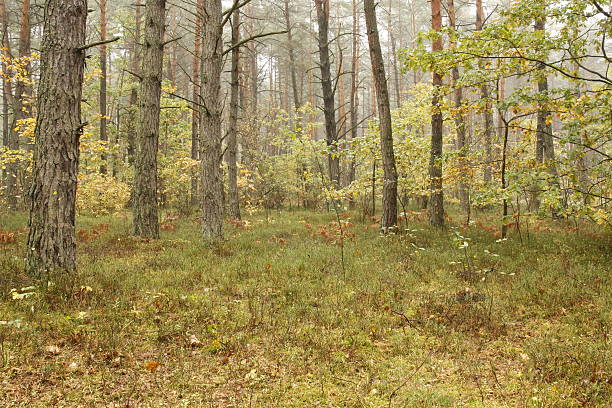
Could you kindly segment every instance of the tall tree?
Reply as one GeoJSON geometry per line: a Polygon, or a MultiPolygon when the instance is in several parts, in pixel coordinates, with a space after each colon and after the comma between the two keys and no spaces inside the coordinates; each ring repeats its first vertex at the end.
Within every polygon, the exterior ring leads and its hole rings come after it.
{"type": "MultiPolygon", "coordinates": [[[[131,87],[129,100],[131,120],[126,121],[128,125],[127,134],[128,147],[127,148],[128,162],[131,166],[135,164],[136,148],[136,136],[135,123],[137,120],[138,90],[136,85],[131,87]]],[[[135,22],[134,35],[132,41],[130,52],[130,67],[133,75],[139,76],[140,67],[139,67],[141,52],[140,39],[141,41],[141,4],[135,4],[135,22]]]]}
{"type": "MultiPolygon", "coordinates": [[[[548,80],[545,69],[546,67],[544,62],[538,62],[537,85],[539,96],[537,111],[536,140],[536,153],[535,151],[536,162],[544,165],[549,173],[549,186],[559,186],[558,176],[556,167],[551,113],[547,107],[547,100],[549,89],[548,80]]],[[[539,187],[536,187],[533,192],[531,206],[533,210],[539,209],[540,201],[538,191],[539,187]]],[[[545,18],[541,17],[536,19],[533,30],[545,32],[545,18]]]]}
{"type": "MultiPolygon", "coordinates": [[[[194,43],[192,69],[192,80],[193,84],[192,97],[194,102],[192,106],[191,141],[191,159],[195,160],[199,160],[199,131],[200,97],[200,76],[202,45],[202,20],[204,0],[197,0],[196,7],[196,12],[194,32],[194,43]]],[[[193,175],[191,182],[191,199],[192,205],[197,204],[198,184],[199,176],[193,175]]]]}
{"type": "Polygon", "coordinates": [[[138,146],[135,165],[133,223],[134,235],[142,237],[155,239],[159,238],[159,227],[157,193],[158,182],[157,163],[159,132],[161,86],[163,71],[163,58],[165,23],[165,0],[147,0],[145,8],[145,28],[139,102],[138,146]]]}
{"type": "MultiPolygon", "coordinates": [[[[402,87],[400,75],[399,64],[397,52],[397,42],[396,37],[394,33],[394,25],[392,8],[393,4],[393,0],[389,0],[388,13],[388,23],[387,28],[389,39],[391,54],[390,62],[394,80],[395,102],[398,109],[401,105],[402,101],[401,102],[402,87]]],[[[399,6],[398,9],[399,12],[399,6]]]]}
{"type": "Polygon", "coordinates": [[[370,56],[378,104],[382,157],[384,174],[383,195],[383,209],[381,221],[381,229],[383,233],[392,232],[397,226],[397,173],[393,146],[392,123],[388,88],[380,42],[374,0],[364,0],[364,12],[368,37],[370,56]]]}
{"type": "MultiPolygon", "coordinates": [[[[486,82],[481,85],[481,96],[484,107],[483,115],[484,117],[484,142],[485,156],[484,179],[485,183],[489,183],[492,179],[492,142],[494,131],[493,110],[492,112],[489,87],[486,82]]],[[[482,0],[476,0],[476,30],[481,31],[484,26],[484,12],[482,0]]]]}
{"type": "Polygon", "coordinates": [[[231,56],[230,113],[227,140],[228,189],[228,215],[233,219],[241,219],[239,197],[239,193],[237,179],[238,174],[237,165],[237,145],[238,123],[239,103],[240,81],[239,73],[240,51],[240,9],[237,8],[233,13],[232,22],[232,45],[231,56]]]}
{"type": "MultiPolygon", "coordinates": [[[[300,93],[300,88],[298,84],[295,50],[295,45],[293,35],[293,29],[291,20],[289,0],[284,0],[284,8],[283,10],[285,22],[285,29],[287,32],[287,50],[289,58],[289,65],[293,95],[294,107],[296,112],[302,107],[302,99],[300,93]]],[[[299,128],[301,124],[297,123],[297,127],[299,128]]]]}
{"type": "Polygon", "coordinates": [[[223,62],[223,43],[222,39],[223,21],[222,0],[208,0],[204,2],[203,25],[203,44],[201,78],[202,82],[201,89],[202,95],[201,99],[205,105],[200,114],[200,135],[202,170],[202,199],[201,197],[203,237],[207,240],[217,241],[223,239],[223,222],[224,218],[223,191],[223,184],[221,171],[222,149],[222,127],[221,116],[222,112],[221,89],[221,78],[223,62]]]}
{"type": "MultiPolygon", "coordinates": [[[[0,0],[0,23],[2,26],[2,53],[4,57],[2,63],[3,105],[3,145],[12,150],[17,150],[19,146],[18,136],[11,125],[9,106],[15,106],[14,98],[13,91],[13,84],[11,78],[10,61],[12,57],[9,38],[9,15],[6,8],[5,0],[0,0]]],[[[9,163],[6,167],[4,174],[4,178],[8,208],[14,210],[17,206],[17,167],[15,163],[9,163]]]]}
{"type": "Polygon", "coordinates": [[[339,188],[340,166],[340,159],[338,153],[338,136],[336,119],[335,96],[334,88],[332,79],[330,53],[329,46],[329,23],[330,15],[329,0],[314,0],[317,14],[318,31],[319,64],[321,75],[321,82],[323,97],[325,122],[326,140],[329,151],[328,156],[328,169],[330,180],[335,188],[339,188]]]}
{"type": "MultiPolygon", "coordinates": [[[[357,0],[352,0],[352,12],[353,16],[352,33],[351,81],[350,98],[349,102],[350,120],[350,136],[351,140],[355,140],[358,136],[359,118],[358,107],[359,109],[359,98],[358,89],[359,85],[360,53],[360,40],[359,36],[360,26],[360,19],[359,10],[357,4],[357,0]]],[[[349,184],[355,181],[356,169],[355,159],[353,156],[349,164],[348,179],[349,184]]]]}
{"type": "MultiPolygon", "coordinates": [[[[24,71],[18,76],[15,86],[15,93],[13,99],[13,117],[10,126],[9,147],[15,150],[19,149],[19,138],[18,125],[20,121],[32,115],[30,104],[28,100],[31,92],[30,77],[30,73],[31,65],[29,61],[31,51],[30,4],[30,0],[22,0],[19,43],[19,56],[22,61],[22,68],[24,71]]],[[[8,207],[11,209],[17,209],[18,205],[17,194],[17,171],[18,167],[17,163],[11,163],[8,167],[10,184],[9,182],[8,207]]],[[[5,119],[8,124],[8,118],[5,119]]]]}
{"type": "Polygon", "coordinates": [[[31,276],[41,278],[54,269],[76,271],[75,206],[79,152],[79,141],[84,125],[81,121],[82,86],[85,60],[84,48],[87,12],[87,0],[46,0],[45,5],[40,77],[37,106],[37,117],[35,135],[36,143],[34,155],[33,178],[30,193],[31,202],[26,267],[31,276]]]}
{"type": "MultiPolygon", "coordinates": [[[[469,212],[469,197],[468,186],[465,178],[467,146],[466,139],[466,127],[463,110],[463,89],[458,83],[460,79],[459,67],[453,66],[451,74],[454,90],[453,96],[454,102],[454,107],[456,111],[454,117],[457,136],[457,144],[458,158],[463,173],[459,186],[458,193],[461,206],[464,211],[469,212]]],[[[455,9],[454,0],[447,0],[448,15],[450,28],[457,31],[456,7],[455,9]]],[[[454,47],[455,43],[452,39],[449,47],[454,47]]]]}
{"type": "MultiPolygon", "coordinates": [[[[429,214],[430,220],[430,224],[437,227],[442,227],[444,224],[443,180],[442,165],[443,141],[443,119],[441,109],[441,100],[440,89],[443,84],[442,75],[434,69],[432,82],[434,87],[432,102],[431,137],[431,147],[429,168],[430,186],[429,214]]],[[[431,4],[432,16],[432,29],[437,32],[433,40],[432,49],[434,52],[441,51],[443,47],[441,31],[442,27],[441,0],[432,0],[431,4]]]]}
{"type": "MultiPolygon", "coordinates": [[[[107,47],[104,43],[99,46],[100,79],[99,98],[99,105],[100,123],[99,134],[101,142],[108,142],[107,125],[107,47]]],[[[107,0],[99,0],[100,15],[100,19],[99,23],[100,27],[100,41],[102,42],[106,41],[107,35],[107,0]]],[[[100,167],[100,173],[105,174],[107,173],[107,167],[106,162],[107,158],[105,154],[102,154],[102,163],[100,167]]]]}

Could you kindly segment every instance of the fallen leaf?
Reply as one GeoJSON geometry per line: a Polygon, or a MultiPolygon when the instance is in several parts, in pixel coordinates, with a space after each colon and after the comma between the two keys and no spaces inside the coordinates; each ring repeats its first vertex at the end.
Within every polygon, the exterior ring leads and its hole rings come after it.
{"type": "Polygon", "coordinates": [[[151,372],[154,372],[159,368],[160,364],[159,362],[153,361],[148,361],[144,366],[145,369],[151,372]]]}

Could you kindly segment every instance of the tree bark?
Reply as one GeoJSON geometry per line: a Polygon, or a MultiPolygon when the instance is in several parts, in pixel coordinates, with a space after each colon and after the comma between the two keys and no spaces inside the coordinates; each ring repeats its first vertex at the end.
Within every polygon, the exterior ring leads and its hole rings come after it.
{"type": "MultiPolygon", "coordinates": [[[[440,105],[441,103],[440,88],[443,84],[441,73],[436,72],[434,66],[433,78],[434,94],[432,100],[432,114],[431,125],[432,129],[431,142],[431,151],[429,167],[430,185],[429,216],[431,225],[437,227],[444,227],[443,179],[442,165],[443,141],[443,119],[440,105]]],[[[431,4],[432,14],[432,27],[439,35],[433,40],[432,49],[435,52],[443,50],[442,43],[441,30],[442,26],[441,5],[441,0],[432,0],[431,4]]]]}
{"type": "Polygon", "coordinates": [[[221,125],[222,103],[220,95],[223,45],[222,36],[222,0],[208,0],[204,3],[203,26],[203,49],[201,75],[202,79],[202,100],[206,106],[201,113],[200,130],[200,135],[202,166],[202,224],[204,240],[219,241],[223,239],[223,230],[224,212],[223,199],[224,191],[221,171],[222,149],[222,129],[221,125]]]}
{"type": "Polygon", "coordinates": [[[364,0],[364,12],[366,23],[371,61],[378,104],[381,147],[384,174],[383,195],[383,203],[381,223],[381,230],[384,234],[394,231],[397,227],[397,173],[393,145],[392,123],[388,87],[378,31],[374,0],[364,0]]]}
{"type": "Polygon", "coordinates": [[[238,175],[237,162],[237,138],[238,128],[239,94],[240,90],[239,71],[240,54],[238,44],[240,41],[240,10],[238,9],[233,12],[232,23],[232,42],[233,48],[231,53],[232,63],[231,70],[230,111],[227,147],[228,183],[228,215],[233,219],[241,219],[240,209],[239,194],[237,179],[238,175]]]}
{"type": "Polygon", "coordinates": [[[139,109],[138,148],[136,159],[134,185],[134,200],[133,217],[134,235],[146,238],[155,239],[159,238],[159,228],[157,190],[158,186],[157,159],[159,134],[161,86],[162,82],[166,0],[147,0],[145,8],[145,32],[141,76],[139,109]]]}
{"type": "Polygon", "coordinates": [[[79,140],[84,125],[81,121],[81,109],[82,87],[85,58],[85,51],[81,49],[85,41],[87,10],[87,0],[46,0],[45,5],[41,60],[41,72],[37,102],[36,143],[34,155],[33,178],[30,194],[31,204],[30,210],[26,268],[30,275],[37,278],[45,278],[54,269],[71,272],[76,270],[75,207],[79,153],[79,140]]]}
{"type": "Polygon", "coordinates": [[[339,188],[340,168],[340,159],[338,155],[338,137],[335,110],[335,104],[334,91],[331,74],[331,66],[329,46],[329,0],[314,0],[316,8],[318,25],[318,44],[320,60],[319,62],[321,75],[321,79],[324,107],[326,138],[326,142],[329,150],[328,157],[328,172],[330,180],[334,188],[339,188]]]}

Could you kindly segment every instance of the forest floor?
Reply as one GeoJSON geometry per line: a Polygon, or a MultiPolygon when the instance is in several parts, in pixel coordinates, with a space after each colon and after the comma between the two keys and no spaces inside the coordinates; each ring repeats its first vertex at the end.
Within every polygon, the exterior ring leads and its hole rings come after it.
{"type": "Polygon", "coordinates": [[[523,225],[520,237],[514,229],[506,242],[498,239],[486,217],[467,229],[455,225],[441,232],[428,228],[422,213],[411,213],[402,235],[381,238],[375,225],[354,215],[343,228],[342,248],[334,215],[305,212],[275,212],[248,217],[246,222],[227,224],[227,242],[213,247],[202,242],[195,217],[165,222],[161,241],[131,239],[129,217],[79,218],[79,273],[75,276],[54,276],[48,289],[37,290],[23,273],[26,233],[24,215],[0,216],[0,230],[17,231],[13,243],[0,243],[0,398],[2,407],[542,407],[609,407],[612,400],[611,328],[612,324],[612,236],[592,225],[554,222],[523,225]]]}

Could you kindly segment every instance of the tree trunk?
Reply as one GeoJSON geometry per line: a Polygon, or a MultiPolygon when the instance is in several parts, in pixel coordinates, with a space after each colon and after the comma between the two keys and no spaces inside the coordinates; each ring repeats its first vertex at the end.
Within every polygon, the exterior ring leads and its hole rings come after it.
{"type": "MultiPolygon", "coordinates": [[[[491,182],[492,178],[492,142],[494,130],[494,124],[493,115],[490,98],[490,93],[488,85],[486,83],[481,86],[481,97],[484,103],[484,141],[485,157],[484,178],[484,182],[487,183],[491,182]]],[[[482,2],[482,0],[476,0],[476,30],[479,31],[483,29],[484,19],[484,12],[482,2]]]]}
{"type": "Polygon", "coordinates": [[[229,216],[233,219],[241,219],[240,209],[239,194],[237,179],[238,175],[237,162],[237,144],[238,122],[239,98],[240,85],[239,78],[239,68],[240,54],[238,44],[240,41],[240,10],[238,9],[233,12],[232,29],[232,42],[233,48],[231,53],[232,63],[231,70],[230,111],[227,147],[228,183],[228,206],[229,216]]]}
{"type": "MultiPolygon", "coordinates": [[[[388,17],[388,24],[387,29],[389,38],[389,42],[391,53],[391,57],[390,62],[393,72],[395,100],[396,107],[401,107],[401,92],[402,94],[401,85],[400,74],[398,65],[397,50],[397,43],[396,38],[393,32],[394,28],[393,14],[392,12],[393,0],[389,0],[388,17]]],[[[401,12],[398,6],[398,13],[401,12]]]]}
{"type": "MultiPolygon", "coordinates": [[[[559,183],[555,160],[554,145],[551,114],[547,107],[548,101],[538,102],[536,136],[536,162],[544,165],[549,174],[548,187],[555,187],[559,188],[559,183]]],[[[549,88],[546,74],[538,73],[539,76],[537,85],[540,98],[547,98],[549,88]]],[[[535,187],[533,192],[532,203],[532,210],[538,210],[540,205],[539,194],[539,187],[535,187]]],[[[541,18],[536,20],[534,27],[536,31],[545,31],[545,20],[541,18]]],[[[538,63],[538,71],[544,71],[546,66],[542,63],[538,63]]],[[[553,209],[553,216],[556,215],[553,209]]]]}
{"type": "MultiPolygon", "coordinates": [[[[360,51],[359,30],[359,11],[357,5],[357,0],[352,0],[353,13],[352,44],[351,78],[350,103],[349,107],[351,118],[350,127],[351,125],[350,134],[351,140],[355,140],[358,136],[359,116],[358,112],[359,104],[358,86],[359,84],[359,55],[360,51]]],[[[356,172],[356,165],[354,156],[352,156],[349,164],[348,179],[348,184],[355,182],[356,172]]]]}
{"type": "MultiPolygon", "coordinates": [[[[454,117],[457,136],[457,141],[458,159],[460,168],[461,176],[458,193],[462,210],[466,212],[469,217],[469,192],[466,178],[467,171],[466,154],[467,156],[466,129],[463,108],[463,88],[457,84],[460,78],[459,68],[454,66],[451,73],[454,90],[453,98],[456,111],[454,117]]],[[[456,11],[453,0],[447,0],[448,15],[450,28],[457,31],[456,11]]],[[[449,46],[452,48],[456,45],[452,41],[449,46]]]]}
{"type": "MultiPolygon", "coordinates": [[[[429,167],[430,185],[429,216],[431,225],[437,227],[443,227],[444,225],[443,179],[442,165],[443,141],[443,119],[440,105],[441,103],[440,88],[443,84],[441,73],[436,72],[434,67],[433,77],[434,95],[432,99],[432,115],[431,124],[432,128],[431,143],[431,151],[429,167]]],[[[442,26],[441,5],[441,0],[432,0],[431,6],[432,10],[432,27],[439,35],[433,41],[432,48],[434,52],[442,51],[442,43],[441,30],[442,26]]]]}
{"type": "MultiPolygon", "coordinates": [[[[294,107],[296,111],[296,115],[302,104],[302,99],[300,95],[297,76],[295,50],[295,46],[293,40],[293,33],[290,16],[289,5],[289,0],[284,0],[284,15],[287,34],[289,63],[290,67],[291,83],[292,83],[293,93],[294,107]]],[[[297,127],[301,126],[298,122],[297,127]]]]}
{"type": "MultiPolygon", "coordinates": [[[[191,141],[191,159],[195,160],[199,160],[199,124],[201,99],[200,98],[200,77],[201,57],[202,49],[201,45],[202,41],[202,20],[204,0],[197,0],[196,11],[194,43],[192,72],[193,90],[193,101],[192,108],[191,141]]],[[[191,179],[191,204],[196,205],[198,201],[198,186],[199,176],[195,173],[191,179]]]]}
{"type": "MultiPolygon", "coordinates": [[[[9,65],[12,57],[9,39],[9,17],[4,0],[0,0],[0,23],[2,26],[2,52],[6,60],[2,62],[4,107],[3,108],[3,121],[4,125],[3,134],[3,141],[5,146],[10,150],[19,150],[19,145],[18,134],[15,132],[11,122],[9,106],[13,106],[13,122],[15,113],[14,109],[20,98],[13,95],[13,90],[11,77],[12,75],[9,65]]],[[[4,172],[4,178],[6,190],[7,206],[9,210],[17,210],[17,167],[16,163],[9,163],[4,172]]]]}
{"type": "Polygon", "coordinates": [[[328,170],[330,180],[334,188],[339,188],[340,166],[340,160],[338,154],[338,142],[337,125],[336,121],[334,91],[331,74],[331,66],[329,46],[329,0],[314,0],[317,12],[318,30],[318,44],[320,60],[321,82],[323,95],[325,122],[326,140],[329,151],[328,156],[328,170]]]}
{"type": "Polygon", "coordinates": [[[366,23],[373,76],[377,95],[380,129],[381,147],[384,175],[381,229],[383,233],[393,232],[397,227],[397,173],[393,146],[392,123],[388,88],[378,30],[374,0],[364,0],[364,12],[366,23]]]}
{"type": "MultiPolygon", "coordinates": [[[[99,45],[99,58],[101,74],[100,77],[99,102],[100,126],[99,132],[100,140],[103,142],[108,142],[107,127],[107,54],[106,44],[99,45]]],[[[106,0],[99,0],[100,12],[100,41],[105,41],[107,36],[106,4],[106,0]]],[[[100,167],[100,174],[107,174],[107,159],[106,154],[103,153],[101,159],[102,159],[102,163],[100,167]]]]}
{"type": "Polygon", "coordinates": [[[222,55],[223,50],[222,31],[222,0],[207,0],[204,4],[203,27],[203,49],[201,74],[202,78],[202,99],[206,105],[206,109],[201,112],[200,135],[202,166],[202,210],[203,236],[205,240],[219,241],[223,239],[223,222],[224,218],[223,193],[223,184],[221,170],[222,148],[221,150],[222,132],[221,122],[222,104],[220,93],[222,66],[223,62],[222,55]]]}
{"type": "Polygon", "coordinates": [[[81,49],[85,41],[87,10],[87,0],[47,0],[45,4],[44,25],[41,58],[41,72],[39,86],[37,108],[38,113],[35,132],[36,142],[34,155],[33,178],[30,194],[31,204],[30,210],[26,268],[30,275],[37,278],[45,278],[54,269],[71,272],[76,270],[75,207],[79,153],[79,141],[84,125],[81,121],[81,109],[82,87],[85,58],[85,51],[81,49]]]}
{"type": "MultiPolygon", "coordinates": [[[[129,101],[130,109],[130,120],[128,120],[127,137],[128,145],[127,150],[128,162],[130,166],[135,164],[136,148],[136,128],[135,124],[137,120],[138,91],[136,86],[132,86],[130,93],[129,101]]],[[[139,67],[140,55],[141,23],[141,5],[137,4],[135,6],[135,29],[130,58],[131,58],[130,64],[132,73],[136,74],[140,71],[139,67]]]]}
{"type": "Polygon", "coordinates": [[[159,238],[159,227],[157,193],[158,184],[157,165],[157,160],[159,133],[161,86],[162,82],[166,0],[147,0],[145,11],[145,34],[143,48],[139,109],[138,148],[136,159],[134,183],[134,204],[133,213],[134,235],[146,238],[155,239],[159,238]]]}
{"type": "MultiPolygon", "coordinates": [[[[29,57],[31,53],[31,34],[30,11],[30,0],[22,0],[19,49],[20,57],[29,57]]],[[[17,84],[22,86],[22,93],[16,94],[20,97],[21,103],[20,110],[24,112],[24,117],[29,117],[33,113],[29,103],[24,103],[26,99],[32,97],[32,88],[30,83],[25,83],[21,81],[17,84]]],[[[25,65],[26,76],[29,80],[31,77],[31,65],[28,61],[25,65]]]]}
{"type": "MultiPolygon", "coordinates": [[[[31,91],[31,87],[29,83],[31,66],[28,61],[23,67],[26,80],[16,80],[15,93],[13,100],[13,118],[10,127],[10,148],[15,150],[19,149],[19,134],[17,130],[19,122],[31,116],[32,112],[28,99],[30,98],[31,91]]],[[[20,31],[19,52],[19,57],[27,61],[30,56],[31,51],[30,30],[30,0],[22,0],[20,31]]],[[[9,208],[18,209],[17,190],[17,181],[18,163],[12,163],[9,167],[12,184],[11,187],[14,191],[9,201],[9,208]]]]}

